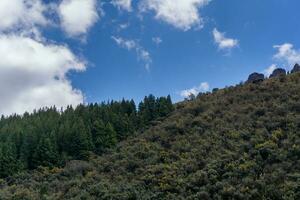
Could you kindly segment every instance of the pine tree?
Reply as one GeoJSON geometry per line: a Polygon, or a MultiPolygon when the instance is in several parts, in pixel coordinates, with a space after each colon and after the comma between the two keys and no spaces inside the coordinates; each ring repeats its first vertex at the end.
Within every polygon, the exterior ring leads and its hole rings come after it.
{"type": "Polygon", "coordinates": [[[3,178],[14,174],[20,170],[21,169],[21,165],[17,158],[16,149],[15,144],[10,142],[5,142],[7,143],[0,144],[0,177],[3,178]]]}
{"type": "Polygon", "coordinates": [[[101,121],[98,120],[94,122],[94,123],[92,131],[93,135],[93,139],[96,153],[101,154],[106,149],[115,146],[117,142],[117,135],[111,124],[109,123],[106,125],[101,121]]]}
{"type": "Polygon", "coordinates": [[[116,145],[117,141],[117,136],[115,131],[112,125],[110,124],[112,123],[107,123],[105,127],[105,134],[103,136],[104,148],[110,148],[116,145]]]}
{"type": "Polygon", "coordinates": [[[20,148],[20,159],[25,169],[34,169],[34,165],[32,161],[33,154],[35,149],[37,145],[37,135],[31,132],[29,132],[23,135],[24,138],[20,148]]]}
{"type": "Polygon", "coordinates": [[[156,104],[157,111],[155,112],[157,112],[159,117],[163,117],[167,116],[170,112],[172,112],[174,108],[173,107],[173,106],[170,95],[167,96],[169,97],[161,97],[157,99],[156,103],[157,105],[156,104]]]}
{"type": "Polygon", "coordinates": [[[130,115],[134,114],[135,116],[137,111],[136,109],[137,109],[136,106],[136,105],[133,99],[129,102],[130,106],[130,111],[131,109],[130,115]]]}
{"type": "Polygon", "coordinates": [[[174,106],[170,95],[167,96],[167,101],[168,113],[170,113],[174,111],[174,106]]]}
{"type": "Polygon", "coordinates": [[[56,144],[50,138],[50,136],[45,136],[43,135],[40,140],[35,151],[33,155],[33,162],[35,167],[40,166],[46,166],[51,167],[55,165],[55,164],[59,162],[57,159],[58,159],[58,154],[56,144]]]}
{"type": "Polygon", "coordinates": [[[75,120],[71,131],[68,136],[68,142],[67,140],[68,146],[68,153],[75,159],[87,159],[88,157],[88,151],[92,149],[93,148],[89,145],[92,143],[89,139],[87,130],[82,119],[77,119],[79,120],[75,120]]]}
{"type": "Polygon", "coordinates": [[[146,125],[147,125],[152,121],[158,117],[157,106],[156,99],[154,95],[150,94],[150,95],[145,97],[143,103],[142,101],[139,105],[139,116],[140,126],[143,127],[146,125]]]}

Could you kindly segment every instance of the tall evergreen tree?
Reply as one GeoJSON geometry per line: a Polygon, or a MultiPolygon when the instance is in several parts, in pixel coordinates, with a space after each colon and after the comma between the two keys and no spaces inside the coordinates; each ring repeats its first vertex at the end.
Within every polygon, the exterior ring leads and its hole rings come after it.
{"type": "Polygon", "coordinates": [[[3,178],[12,175],[17,172],[21,169],[21,165],[17,158],[16,149],[15,144],[11,142],[8,142],[0,144],[0,178],[3,178]]]}
{"type": "Polygon", "coordinates": [[[34,165],[32,161],[34,151],[37,145],[37,135],[32,132],[25,132],[27,133],[23,135],[24,139],[21,145],[20,150],[20,159],[22,163],[23,166],[27,169],[34,169],[34,165]]]}
{"type": "Polygon", "coordinates": [[[55,165],[58,161],[58,154],[56,144],[51,140],[50,136],[48,136],[42,135],[35,151],[33,155],[33,162],[35,167],[40,166],[47,166],[51,167],[55,165]]]}
{"type": "Polygon", "coordinates": [[[106,149],[115,146],[117,142],[117,135],[111,124],[109,123],[106,125],[101,121],[98,120],[94,122],[94,123],[92,131],[93,135],[93,139],[96,153],[101,154],[106,149]]]}
{"type": "Polygon", "coordinates": [[[72,130],[68,136],[68,142],[67,140],[68,146],[68,151],[70,155],[76,159],[87,159],[88,155],[88,151],[92,149],[91,144],[92,143],[89,139],[87,130],[82,119],[79,119],[75,121],[72,127],[72,130]]]}
{"type": "Polygon", "coordinates": [[[166,116],[174,110],[170,95],[167,96],[169,97],[163,97],[157,98],[156,103],[157,112],[159,117],[164,117],[166,116]]]}

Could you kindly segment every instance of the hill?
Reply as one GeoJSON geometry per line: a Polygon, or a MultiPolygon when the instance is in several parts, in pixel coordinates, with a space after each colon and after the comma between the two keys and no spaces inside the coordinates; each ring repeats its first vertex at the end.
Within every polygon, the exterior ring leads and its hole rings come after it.
{"type": "Polygon", "coordinates": [[[100,156],[94,154],[86,161],[75,160],[68,162],[64,168],[52,167],[53,168],[40,167],[34,171],[22,172],[13,176],[0,180],[0,199],[131,199],[260,199],[300,199],[300,72],[284,76],[268,79],[258,83],[242,84],[236,86],[214,91],[213,93],[201,94],[193,100],[176,104],[176,109],[165,118],[152,122],[152,126],[145,131],[137,133],[122,141],[114,148],[100,156]]]}

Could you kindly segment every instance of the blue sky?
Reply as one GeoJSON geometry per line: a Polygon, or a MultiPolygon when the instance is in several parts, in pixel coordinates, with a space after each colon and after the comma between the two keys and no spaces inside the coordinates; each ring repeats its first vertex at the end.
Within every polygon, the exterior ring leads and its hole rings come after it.
{"type": "MultiPolygon", "coordinates": [[[[295,62],[300,62],[300,31],[299,24],[300,14],[299,10],[300,4],[299,0],[189,0],[132,0],[99,1],[89,0],[90,4],[85,7],[81,5],[79,10],[66,8],[73,2],[82,0],[44,1],[39,2],[38,8],[45,6],[41,16],[51,22],[45,23],[35,17],[30,16],[26,23],[18,19],[13,25],[0,25],[1,37],[9,38],[13,35],[19,39],[30,38],[34,43],[41,44],[46,48],[49,44],[63,47],[73,55],[72,62],[66,61],[67,65],[78,65],[78,67],[70,67],[63,71],[62,78],[56,78],[57,74],[50,75],[49,81],[61,80],[64,87],[70,87],[70,96],[60,98],[52,102],[39,99],[30,107],[20,105],[20,109],[1,110],[5,113],[18,112],[50,104],[64,105],[69,103],[75,104],[81,101],[88,102],[97,102],[111,99],[118,100],[122,98],[140,100],[146,95],[151,93],[157,96],[162,96],[170,94],[175,101],[180,101],[189,93],[211,90],[213,88],[236,84],[247,79],[248,75],[255,71],[267,74],[276,66],[283,67],[289,70],[295,62]],[[65,100],[75,94],[78,99],[78,91],[83,98],[74,102],[65,100]],[[77,16],[79,12],[86,13],[86,19],[77,16]],[[64,9],[68,11],[68,18],[64,16],[64,9]],[[22,32],[17,34],[16,27],[22,32]],[[64,103],[59,102],[62,98],[64,103]]],[[[47,93],[46,98],[57,95],[47,93]]],[[[26,97],[31,102],[32,96],[26,97]]],[[[17,101],[11,108],[16,108],[17,101]]],[[[35,4],[39,0],[32,0],[35,4]]],[[[20,64],[20,68],[27,65],[20,64]]],[[[60,93],[65,89],[59,89],[60,93]]],[[[26,52],[30,58],[31,54],[26,52]]]]}
{"type": "Polygon", "coordinates": [[[289,42],[300,48],[299,40],[300,28],[296,26],[299,22],[300,14],[297,10],[300,6],[298,1],[288,1],[284,0],[266,1],[257,0],[245,1],[234,0],[226,1],[214,0],[200,11],[205,21],[204,27],[200,30],[181,31],[164,22],[155,20],[152,13],[147,13],[142,22],[134,13],[119,12],[110,6],[104,6],[106,14],[93,29],[89,35],[87,43],[81,46],[84,55],[94,66],[89,67],[86,72],[74,75],[72,79],[77,88],[81,88],[87,96],[88,101],[100,101],[109,99],[132,98],[140,100],[144,95],[152,93],[158,96],[170,94],[176,100],[182,99],[178,92],[198,85],[202,82],[208,82],[211,87],[221,87],[238,83],[246,78],[253,71],[262,71],[274,62],[273,56],[275,52],[273,45],[289,42]],[[149,71],[145,70],[143,63],[138,61],[135,52],[120,48],[111,38],[112,35],[123,37],[127,39],[139,40],[141,45],[149,51],[153,60],[149,71]],[[232,49],[230,53],[218,50],[211,32],[216,27],[230,37],[238,39],[239,43],[237,48],[232,49]],[[129,27],[121,31],[117,31],[119,23],[129,23],[129,27]],[[152,42],[152,37],[160,37],[162,42],[159,46],[152,42]],[[110,20],[118,20],[118,23],[112,24],[110,20]]]}

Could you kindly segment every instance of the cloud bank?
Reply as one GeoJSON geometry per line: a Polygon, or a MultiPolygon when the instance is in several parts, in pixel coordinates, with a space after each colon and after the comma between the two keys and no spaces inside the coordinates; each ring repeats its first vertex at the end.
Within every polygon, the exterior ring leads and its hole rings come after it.
{"type": "Polygon", "coordinates": [[[8,31],[23,28],[21,29],[27,28],[31,28],[38,25],[46,25],[48,22],[44,15],[48,7],[39,0],[1,0],[0,3],[0,31],[8,31]]]}
{"type": "Polygon", "coordinates": [[[27,37],[12,35],[0,35],[0,55],[4,55],[0,61],[0,90],[1,96],[0,113],[6,115],[13,113],[18,113],[20,114],[26,111],[30,112],[37,108],[56,105],[58,107],[64,107],[68,105],[76,105],[83,102],[83,95],[79,90],[73,89],[71,84],[65,75],[71,70],[80,71],[85,70],[85,64],[76,58],[76,57],[67,47],[53,44],[46,44],[27,37]]]}
{"type": "Polygon", "coordinates": [[[43,37],[41,28],[45,26],[53,23],[47,16],[53,11],[55,6],[47,4],[40,0],[0,0],[0,55],[2,55],[0,61],[0,92],[1,96],[0,115],[9,115],[14,113],[21,114],[27,111],[31,112],[35,109],[52,106],[63,107],[70,105],[75,106],[84,102],[84,96],[81,91],[73,88],[71,83],[67,76],[70,71],[82,71],[86,69],[85,62],[81,60],[65,45],[52,42],[43,37]]]}

